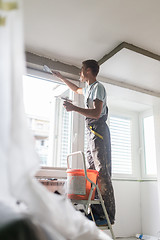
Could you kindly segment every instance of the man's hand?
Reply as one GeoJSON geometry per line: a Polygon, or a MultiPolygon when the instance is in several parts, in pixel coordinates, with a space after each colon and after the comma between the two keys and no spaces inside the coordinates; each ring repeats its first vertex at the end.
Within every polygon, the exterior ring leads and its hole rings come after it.
{"type": "Polygon", "coordinates": [[[74,111],[75,107],[76,106],[71,103],[72,102],[64,101],[63,105],[65,108],[67,112],[74,111]]]}
{"type": "Polygon", "coordinates": [[[63,77],[60,72],[56,71],[53,71],[52,69],[52,74],[57,77],[61,79],[63,78],[63,77]]]}

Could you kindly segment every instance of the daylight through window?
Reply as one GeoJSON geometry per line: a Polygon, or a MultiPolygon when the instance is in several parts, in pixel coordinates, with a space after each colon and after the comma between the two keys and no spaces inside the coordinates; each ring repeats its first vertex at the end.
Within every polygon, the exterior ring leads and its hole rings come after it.
{"type": "Polygon", "coordinates": [[[144,149],[145,155],[145,171],[147,175],[155,175],[157,174],[156,159],[155,143],[154,126],[154,120],[153,116],[148,116],[150,117],[146,117],[143,119],[144,129],[144,145],[145,151],[144,149]]]}
{"type": "Polygon", "coordinates": [[[59,83],[29,76],[24,76],[23,81],[23,91],[25,110],[27,117],[29,127],[33,134],[35,141],[35,148],[40,158],[40,162],[42,166],[66,167],[67,154],[71,152],[71,124],[68,124],[68,122],[72,123],[72,114],[66,111],[63,106],[63,101],[60,97],[70,97],[70,93],[71,94],[66,85],[59,83]]]}

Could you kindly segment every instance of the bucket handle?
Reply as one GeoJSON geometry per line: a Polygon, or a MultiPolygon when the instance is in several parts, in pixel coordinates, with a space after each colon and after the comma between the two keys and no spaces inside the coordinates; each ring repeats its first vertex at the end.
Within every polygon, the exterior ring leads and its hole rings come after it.
{"type": "Polygon", "coordinates": [[[96,187],[96,184],[88,178],[87,174],[86,165],[84,152],[80,151],[76,151],[78,152],[69,153],[71,154],[67,155],[67,168],[70,169],[69,161],[69,157],[73,156],[74,155],[80,154],[82,156],[83,166],[85,174],[85,178],[91,183],[95,186],[93,187],[96,187]]]}

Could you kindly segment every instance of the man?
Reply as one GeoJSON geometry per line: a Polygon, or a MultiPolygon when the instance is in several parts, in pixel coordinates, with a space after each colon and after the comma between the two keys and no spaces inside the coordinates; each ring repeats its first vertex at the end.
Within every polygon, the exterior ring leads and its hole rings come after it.
{"type": "MultiPolygon", "coordinates": [[[[75,85],[65,78],[58,72],[52,71],[53,75],[57,76],[59,78],[73,91],[78,94],[83,94],[85,101],[85,109],[74,105],[70,102],[65,101],[64,106],[67,111],[74,111],[86,116],[87,137],[88,142],[87,153],[87,159],[89,164],[89,168],[97,170],[99,173],[98,181],[102,197],[112,225],[115,219],[115,205],[114,194],[112,185],[111,180],[111,151],[110,134],[109,129],[106,123],[108,112],[108,108],[106,104],[106,92],[104,87],[101,83],[96,80],[97,75],[99,71],[99,67],[98,63],[94,60],[87,60],[82,62],[82,66],[80,74],[80,80],[87,83],[86,87],[80,88],[75,85]]],[[[92,209],[97,225],[107,224],[105,218],[104,213],[100,205],[92,205],[92,209]]]]}

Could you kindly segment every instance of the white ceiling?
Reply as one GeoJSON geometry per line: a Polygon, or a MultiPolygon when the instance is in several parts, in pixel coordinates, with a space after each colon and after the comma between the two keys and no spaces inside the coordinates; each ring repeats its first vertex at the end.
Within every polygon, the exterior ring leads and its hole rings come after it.
{"type": "MultiPolygon", "coordinates": [[[[80,67],[83,60],[88,59],[94,59],[99,60],[105,55],[112,51],[116,47],[123,42],[126,42],[154,53],[160,56],[160,0],[81,0],[28,0],[24,0],[24,23],[25,45],[27,51],[69,64],[80,67]]],[[[102,64],[100,74],[101,76],[115,80],[118,82],[122,82],[160,93],[160,86],[159,82],[160,76],[160,62],[131,51],[126,49],[123,49],[106,62],[102,64]]]]}
{"type": "Polygon", "coordinates": [[[149,89],[150,91],[157,92],[157,88],[158,89],[160,90],[160,61],[154,59],[124,48],[117,53],[101,65],[101,73],[100,71],[101,76],[105,77],[106,76],[111,79],[116,80],[118,79],[121,82],[133,85],[134,86],[138,86],[143,89],[149,89]]]}

